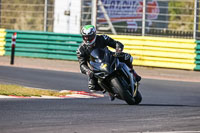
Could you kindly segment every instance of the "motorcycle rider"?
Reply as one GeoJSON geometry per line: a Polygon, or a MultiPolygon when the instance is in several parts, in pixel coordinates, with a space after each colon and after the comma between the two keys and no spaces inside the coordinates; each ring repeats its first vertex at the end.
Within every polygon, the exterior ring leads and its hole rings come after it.
{"type": "Polygon", "coordinates": [[[106,35],[96,35],[96,28],[92,25],[84,25],[81,31],[83,42],[79,47],[77,50],[77,55],[80,66],[81,73],[88,75],[88,87],[91,92],[98,91],[102,91],[102,88],[98,85],[97,80],[94,76],[94,74],[92,70],[92,68],[90,68],[88,64],[90,56],[90,52],[95,48],[104,48],[108,46],[109,46],[116,49],[116,54],[121,62],[124,62],[131,70],[131,71],[135,77],[137,82],[141,81],[141,77],[134,71],[132,63],[133,59],[133,58],[130,54],[122,52],[123,50],[124,45],[118,41],[116,41],[108,36],[106,35]]]}

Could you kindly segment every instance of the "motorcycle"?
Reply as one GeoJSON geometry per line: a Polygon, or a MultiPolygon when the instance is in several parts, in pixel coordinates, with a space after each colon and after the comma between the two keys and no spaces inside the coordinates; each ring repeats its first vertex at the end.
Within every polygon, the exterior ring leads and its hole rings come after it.
{"type": "Polygon", "coordinates": [[[99,48],[91,51],[90,60],[89,62],[90,66],[94,73],[94,75],[97,79],[100,86],[104,91],[104,92],[108,92],[111,97],[114,97],[124,101],[128,104],[131,105],[135,105],[139,104],[142,100],[142,98],[141,94],[138,89],[139,85],[132,73],[130,72],[130,68],[124,63],[119,61],[119,60],[114,52],[112,52],[107,48],[99,49],[99,48]]]}

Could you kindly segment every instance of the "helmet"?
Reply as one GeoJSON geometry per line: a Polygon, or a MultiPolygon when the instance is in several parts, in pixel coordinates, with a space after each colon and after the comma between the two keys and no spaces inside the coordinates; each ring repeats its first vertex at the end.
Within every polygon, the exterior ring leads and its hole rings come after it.
{"type": "Polygon", "coordinates": [[[82,28],[81,32],[83,40],[85,44],[90,46],[94,44],[96,39],[96,28],[92,25],[86,25],[82,28]]]}

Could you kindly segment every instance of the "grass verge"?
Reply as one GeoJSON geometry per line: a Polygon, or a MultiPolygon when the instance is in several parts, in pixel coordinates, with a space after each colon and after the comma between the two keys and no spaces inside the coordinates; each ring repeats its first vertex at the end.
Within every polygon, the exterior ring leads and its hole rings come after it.
{"type": "Polygon", "coordinates": [[[44,95],[47,96],[64,96],[69,94],[71,94],[67,92],[65,93],[60,93],[57,91],[52,90],[48,90],[38,89],[25,87],[17,85],[4,84],[0,84],[0,95],[5,95],[9,96],[7,95],[22,96],[28,97],[32,96],[36,96],[40,97],[44,95]]]}

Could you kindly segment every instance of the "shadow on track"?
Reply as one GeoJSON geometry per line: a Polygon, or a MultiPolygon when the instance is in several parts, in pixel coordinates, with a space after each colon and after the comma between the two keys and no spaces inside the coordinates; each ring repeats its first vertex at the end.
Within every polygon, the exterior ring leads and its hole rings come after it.
{"type": "Polygon", "coordinates": [[[114,104],[99,104],[102,105],[106,106],[104,105],[108,106],[106,105],[113,106],[128,106],[132,107],[130,106],[135,107],[195,107],[200,108],[200,106],[198,105],[187,105],[173,104],[145,104],[133,105],[129,105],[125,103],[126,104],[121,103],[123,104],[116,103],[118,104],[112,103],[114,104]]]}
{"type": "Polygon", "coordinates": [[[196,105],[184,105],[170,104],[140,104],[135,106],[150,106],[153,107],[151,106],[165,107],[200,107],[200,106],[196,105]]]}

